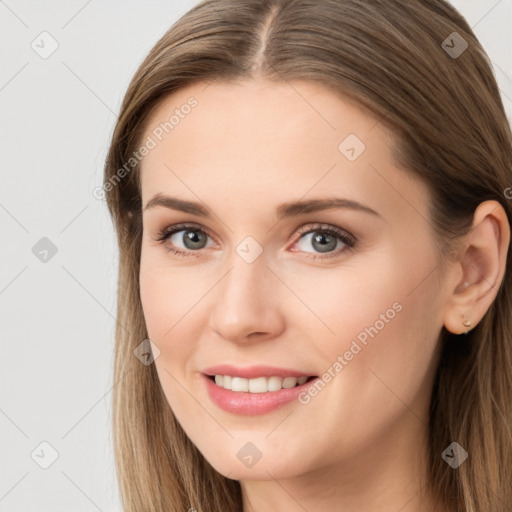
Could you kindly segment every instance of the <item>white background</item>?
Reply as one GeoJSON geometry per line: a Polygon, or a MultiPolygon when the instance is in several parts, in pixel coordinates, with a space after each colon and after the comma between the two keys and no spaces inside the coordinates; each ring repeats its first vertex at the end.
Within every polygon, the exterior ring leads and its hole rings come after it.
{"type": "MultiPolygon", "coordinates": [[[[115,238],[105,204],[92,196],[92,189],[101,185],[104,159],[118,110],[129,80],[148,51],[176,19],[198,2],[194,1],[108,1],[90,0],[56,1],[0,0],[0,36],[3,49],[0,71],[2,161],[0,184],[1,259],[0,274],[1,335],[0,470],[0,512],[121,511],[114,469],[111,435],[111,402],[117,268],[115,238]],[[58,48],[48,59],[42,59],[30,45],[45,30],[58,42],[58,48]],[[31,251],[42,237],[50,238],[58,252],[44,264],[31,251]],[[59,456],[47,470],[37,464],[51,461],[51,449],[39,443],[48,442],[59,456]]],[[[510,121],[512,117],[512,0],[458,0],[453,2],[472,26],[492,60],[510,121]]]]}

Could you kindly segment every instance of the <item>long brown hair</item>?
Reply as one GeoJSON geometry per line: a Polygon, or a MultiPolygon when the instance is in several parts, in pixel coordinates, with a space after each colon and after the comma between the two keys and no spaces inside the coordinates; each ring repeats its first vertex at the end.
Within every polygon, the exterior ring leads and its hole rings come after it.
{"type": "MultiPolygon", "coordinates": [[[[397,135],[396,162],[423,179],[431,191],[431,219],[437,241],[446,249],[469,229],[475,208],[484,200],[493,199],[501,202],[511,223],[512,207],[503,190],[512,185],[512,137],[490,61],[467,22],[448,2],[441,0],[206,0],[192,8],[165,33],[139,67],[126,92],[106,162],[104,184],[108,207],[117,231],[119,248],[118,321],[116,336],[114,406],[114,432],[116,463],[125,512],[181,512],[193,508],[199,512],[237,512],[242,510],[240,483],[222,476],[209,465],[178,424],[164,396],[154,365],[142,365],[132,352],[147,336],[139,292],[139,270],[142,228],[139,164],[131,159],[141,143],[148,116],[169,93],[197,81],[234,80],[262,76],[271,80],[305,79],[321,83],[356,101],[375,115],[397,135]]],[[[431,491],[455,512],[509,512],[512,508],[512,288],[509,250],[505,275],[493,304],[479,324],[468,336],[454,336],[444,329],[441,336],[442,354],[435,381],[430,411],[428,465],[431,491]],[[454,440],[468,452],[469,458],[454,470],[440,456],[454,440]]]]}

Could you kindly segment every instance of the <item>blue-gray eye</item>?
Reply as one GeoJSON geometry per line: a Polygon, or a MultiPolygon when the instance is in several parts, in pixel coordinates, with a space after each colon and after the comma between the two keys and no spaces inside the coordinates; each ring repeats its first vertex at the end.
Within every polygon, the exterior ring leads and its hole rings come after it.
{"type": "Polygon", "coordinates": [[[166,238],[168,238],[173,245],[183,249],[192,250],[197,250],[205,248],[209,237],[205,232],[197,228],[187,228],[185,229],[176,230],[167,234],[166,238]],[[183,248],[178,244],[183,244],[183,248]]]}
{"type": "Polygon", "coordinates": [[[305,240],[318,252],[329,252],[338,248],[338,242],[342,245],[345,244],[340,240],[338,235],[334,235],[320,231],[313,231],[306,234],[301,237],[298,243],[301,251],[302,250],[305,252],[310,252],[300,246],[300,243],[305,240]]]}

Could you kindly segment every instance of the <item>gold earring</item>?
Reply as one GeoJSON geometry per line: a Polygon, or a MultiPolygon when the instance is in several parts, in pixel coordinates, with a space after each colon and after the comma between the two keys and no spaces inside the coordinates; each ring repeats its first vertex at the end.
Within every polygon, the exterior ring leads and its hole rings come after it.
{"type": "MultiPolygon", "coordinates": [[[[471,327],[472,324],[471,321],[467,320],[464,320],[463,323],[464,326],[468,328],[471,327]]],[[[464,332],[464,334],[467,334],[469,331],[469,329],[466,329],[464,332]]]]}

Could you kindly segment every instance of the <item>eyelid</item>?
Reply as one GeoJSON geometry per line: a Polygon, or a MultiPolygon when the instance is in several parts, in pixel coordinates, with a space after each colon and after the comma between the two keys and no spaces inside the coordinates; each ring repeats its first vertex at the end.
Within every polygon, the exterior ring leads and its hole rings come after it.
{"type": "Polygon", "coordinates": [[[180,231],[193,230],[202,231],[211,238],[217,243],[214,236],[212,236],[208,229],[201,225],[196,223],[190,222],[185,222],[183,223],[172,224],[162,229],[157,231],[155,238],[154,237],[155,241],[161,241],[165,236],[165,240],[166,239],[173,234],[180,231]]]}
{"type": "Polygon", "coordinates": [[[302,235],[313,232],[318,231],[330,232],[341,238],[345,238],[352,243],[355,244],[357,240],[356,237],[344,229],[327,223],[313,223],[313,225],[310,223],[300,227],[296,230],[297,234],[296,237],[296,241],[300,239],[302,235]]]}

